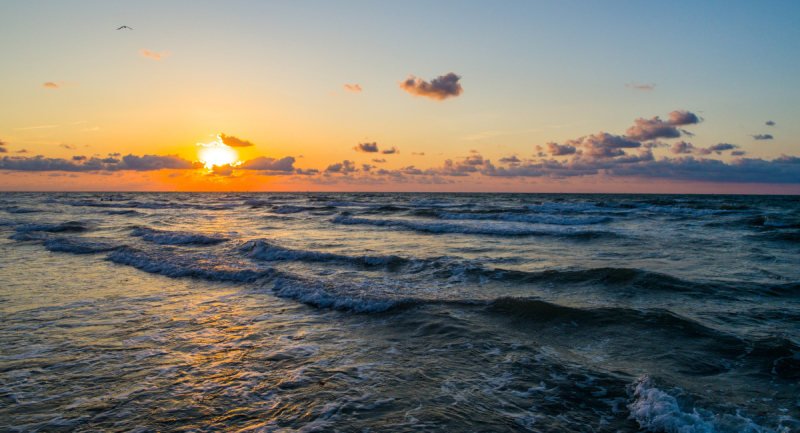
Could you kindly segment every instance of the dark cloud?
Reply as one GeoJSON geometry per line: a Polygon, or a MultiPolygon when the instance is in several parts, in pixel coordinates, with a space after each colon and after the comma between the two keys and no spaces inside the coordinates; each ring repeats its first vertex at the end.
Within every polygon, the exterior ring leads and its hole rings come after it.
{"type": "Polygon", "coordinates": [[[229,164],[226,164],[221,166],[215,166],[217,165],[212,166],[210,175],[221,176],[227,177],[233,175],[234,167],[229,164]]]}
{"type": "Polygon", "coordinates": [[[775,122],[770,120],[770,121],[765,122],[765,125],[770,126],[774,126],[775,124],[775,122]]]}
{"type": "Polygon", "coordinates": [[[110,157],[99,160],[103,163],[110,164],[116,164],[120,162],[121,160],[116,158],[110,157]]]}
{"type": "Polygon", "coordinates": [[[449,97],[457,97],[464,91],[458,82],[461,77],[451,72],[438,77],[428,82],[420,78],[410,75],[403,82],[399,83],[401,88],[415,97],[422,96],[435,100],[443,100],[449,97]]]}
{"type": "Polygon", "coordinates": [[[689,154],[693,153],[696,149],[693,145],[682,140],[682,141],[677,142],[672,146],[671,152],[675,154],[689,154]]]}
{"type": "Polygon", "coordinates": [[[113,157],[118,157],[123,156],[119,153],[109,153],[108,156],[113,157]]]}
{"type": "Polygon", "coordinates": [[[633,84],[625,84],[625,88],[626,87],[638,90],[653,90],[656,85],[654,82],[650,84],[637,85],[633,84]]]}
{"type": "Polygon", "coordinates": [[[516,155],[512,155],[511,157],[502,158],[498,161],[502,163],[507,163],[512,164],[521,163],[522,161],[517,158],[516,155]]]}
{"type": "Polygon", "coordinates": [[[46,158],[40,155],[33,157],[5,157],[0,160],[0,169],[18,171],[54,171],[77,172],[106,171],[149,171],[165,169],[185,170],[202,168],[203,164],[199,162],[191,162],[181,158],[177,155],[150,155],[138,156],[130,154],[114,163],[104,162],[100,159],[93,157],[87,160],[73,161],[60,158],[46,158]]]}
{"type": "Polygon", "coordinates": [[[642,144],[637,141],[631,141],[627,137],[609,134],[604,132],[599,133],[583,137],[577,140],[571,141],[576,143],[580,142],[582,147],[583,153],[592,158],[610,158],[627,155],[622,149],[627,148],[640,148],[642,144]]]}
{"type": "Polygon", "coordinates": [[[72,159],[74,161],[83,161],[87,160],[87,157],[85,156],[73,156],[72,159]]]}
{"type": "Polygon", "coordinates": [[[295,159],[294,157],[288,156],[281,159],[278,159],[261,156],[247,161],[236,167],[238,169],[282,172],[293,172],[296,170],[293,166],[295,159]]]}
{"type": "Polygon", "coordinates": [[[367,142],[368,143],[360,143],[356,146],[353,149],[359,152],[370,153],[375,153],[379,151],[376,141],[371,143],[367,142]]]}
{"type": "Polygon", "coordinates": [[[224,134],[220,133],[219,138],[225,146],[234,147],[246,147],[255,146],[252,142],[245,140],[240,139],[234,136],[227,136],[224,134]]]}
{"type": "Polygon", "coordinates": [[[345,159],[342,163],[337,163],[329,165],[325,170],[325,172],[332,173],[340,173],[345,174],[358,171],[355,167],[355,163],[345,159]]]}
{"type": "Polygon", "coordinates": [[[379,159],[375,158],[376,159],[372,159],[372,162],[379,163],[386,163],[387,161],[387,160],[383,158],[379,159]]]}
{"type": "Polygon", "coordinates": [[[349,91],[356,92],[361,92],[362,90],[362,88],[357,84],[352,85],[346,84],[342,87],[345,89],[349,91]]]}
{"type": "Polygon", "coordinates": [[[732,151],[731,154],[733,156],[741,156],[746,154],[746,152],[744,151],[732,151]]]}
{"type": "Polygon", "coordinates": [[[551,142],[546,143],[548,150],[550,154],[556,156],[570,155],[576,153],[576,147],[569,143],[562,145],[557,144],[559,143],[551,142]]]}
{"type": "Polygon", "coordinates": [[[1,145],[0,146],[0,153],[8,153],[8,150],[4,147],[1,145]]]}
{"type": "Polygon", "coordinates": [[[67,144],[60,144],[59,146],[64,148],[72,150],[72,149],[76,149],[76,146],[67,144]]]}
{"type": "Polygon", "coordinates": [[[21,150],[16,151],[16,153],[29,153],[29,151],[25,149],[21,149],[21,150]]]}
{"type": "Polygon", "coordinates": [[[773,139],[773,136],[769,134],[759,134],[751,136],[756,140],[764,140],[773,139]]]}
{"type": "Polygon", "coordinates": [[[696,124],[702,120],[693,113],[683,110],[677,110],[669,114],[670,119],[665,121],[656,116],[650,119],[641,118],[634,120],[635,125],[627,129],[626,134],[628,139],[636,141],[647,141],[659,138],[676,138],[680,137],[682,132],[687,133],[686,131],[677,129],[677,127],[692,124],[696,124]]]}
{"type": "Polygon", "coordinates": [[[385,150],[384,150],[380,153],[385,154],[399,154],[399,150],[394,147],[394,146],[389,149],[385,150]]]}
{"type": "Polygon", "coordinates": [[[732,150],[740,147],[737,145],[726,143],[720,143],[715,145],[711,146],[707,149],[710,152],[715,152],[719,155],[721,155],[722,151],[728,150],[732,150]]]}
{"type": "Polygon", "coordinates": [[[362,171],[369,172],[371,169],[373,167],[368,164],[362,164],[362,171]]]}

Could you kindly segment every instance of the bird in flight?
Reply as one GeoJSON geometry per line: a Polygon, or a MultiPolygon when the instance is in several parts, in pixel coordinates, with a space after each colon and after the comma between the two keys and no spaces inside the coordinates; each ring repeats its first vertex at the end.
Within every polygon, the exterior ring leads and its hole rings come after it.
{"type": "Polygon", "coordinates": [[[124,25],[120,27],[116,30],[126,29],[133,30],[133,29],[127,26],[124,25]]]}

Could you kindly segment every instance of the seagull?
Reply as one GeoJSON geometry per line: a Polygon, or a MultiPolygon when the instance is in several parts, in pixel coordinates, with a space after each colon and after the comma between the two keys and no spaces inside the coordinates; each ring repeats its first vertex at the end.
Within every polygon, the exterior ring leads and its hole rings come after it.
{"type": "Polygon", "coordinates": [[[120,27],[116,30],[126,29],[133,30],[133,29],[127,26],[124,25],[120,27]]]}

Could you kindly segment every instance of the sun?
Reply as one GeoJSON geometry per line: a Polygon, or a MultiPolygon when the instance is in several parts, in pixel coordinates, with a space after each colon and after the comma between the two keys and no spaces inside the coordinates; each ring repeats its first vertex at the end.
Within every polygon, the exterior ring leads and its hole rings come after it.
{"type": "Polygon", "coordinates": [[[238,158],[238,152],[230,147],[224,146],[209,146],[205,147],[201,147],[198,151],[198,158],[204,163],[206,168],[212,168],[213,165],[220,166],[237,162],[238,158]]]}

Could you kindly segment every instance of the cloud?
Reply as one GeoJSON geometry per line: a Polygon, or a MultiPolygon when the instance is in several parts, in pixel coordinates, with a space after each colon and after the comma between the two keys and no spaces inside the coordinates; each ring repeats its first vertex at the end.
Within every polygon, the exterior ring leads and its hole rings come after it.
{"type": "Polygon", "coordinates": [[[775,124],[775,122],[770,120],[770,121],[765,122],[765,125],[770,126],[774,126],[775,124]]]}
{"type": "Polygon", "coordinates": [[[362,170],[366,172],[369,172],[371,169],[373,167],[368,164],[362,164],[362,170]]]}
{"type": "Polygon", "coordinates": [[[511,157],[508,157],[500,159],[499,162],[503,163],[507,163],[512,164],[521,163],[522,161],[518,159],[516,155],[512,155],[511,157]]]}
{"type": "Polygon", "coordinates": [[[117,157],[121,156],[121,153],[115,152],[117,153],[110,153],[107,155],[113,157],[117,157]]]}
{"type": "Polygon", "coordinates": [[[425,156],[425,153],[423,152],[412,152],[411,155],[414,156],[425,156]]]}
{"type": "Polygon", "coordinates": [[[39,172],[44,171],[85,172],[98,171],[107,171],[111,172],[122,171],[149,171],[165,169],[185,170],[190,169],[198,169],[204,167],[202,162],[191,162],[176,155],[150,155],[138,156],[130,154],[123,157],[117,162],[104,162],[100,158],[93,157],[87,160],[73,161],[60,158],[46,158],[40,155],[33,157],[5,157],[0,160],[0,170],[27,171],[39,172]]]}
{"type": "Polygon", "coordinates": [[[83,161],[87,160],[87,157],[85,156],[73,156],[72,159],[74,161],[83,161]]]}
{"type": "Polygon", "coordinates": [[[394,146],[389,149],[385,150],[384,150],[380,153],[385,154],[395,154],[395,153],[399,154],[399,150],[394,147],[394,146]]]}
{"type": "Polygon", "coordinates": [[[726,143],[720,143],[709,147],[708,149],[703,149],[709,152],[715,152],[719,155],[721,155],[722,151],[728,150],[732,150],[740,147],[737,145],[726,143]]]}
{"type": "Polygon", "coordinates": [[[353,149],[359,152],[370,153],[375,153],[379,151],[376,141],[371,143],[367,142],[368,143],[360,143],[356,146],[353,149]]]}
{"type": "Polygon", "coordinates": [[[733,156],[741,156],[746,154],[746,152],[744,151],[732,151],[731,154],[733,156]]]}
{"type": "Polygon", "coordinates": [[[352,92],[361,92],[362,90],[362,88],[357,84],[352,85],[348,84],[346,84],[342,87],[345,89],[352,92]]]}
{"type": "Polygon", "coordinates": [[[254,146],[254,143],[244,140],[238,138],[234,136],[227,136],[221,132],[218,136],[222,143],[229,147],[247,147],[254,146]]]}
{"type": "Polygon", "coordinates": [[[283,172],[291,172],[296,171],[292,164],[296,161],[294,157],[288,156],[281,159],[278,159],[261,156],[247,161],[236,167],[238,169],[283,172]]]}
{"type": "Polygon", "coordinates": [[[148,49],[143,49],[139,51],[139,55],[157,60],[161,60],[163,58],[170,56],[170,52],[164,51],[161,53],[157,53],[152,51],[148,49]]]}
{"type": "Polygon", "coordinates": [[[387,161],[387,160],[383,158],[379,159],[375,158],[376,159],[372,159],[372,162],[379,163],[386,163],[387,161]]]}
{"type": "Polygon", "coordinates": [[[607,158],[627,155],[622,148],[637,148],[641,146],[641,142],[628,140],[626,137],[601,132],[587,136],[580,139],[585,154],[593,158],[607,158]]]}
{"type": "Polygon", "coordinates": [[[693,153],[696,149],[693,145],[682,140],[683,141],[676,142],[671,150],[672,153],[677,154],[689,154],[693,153]]]}
{"type": "Polygon", "coordinates": [[[752,137],[756,140],[764,140],[773,139],[773,136],[769,134],[759,134],[755,135],[752,135],[752,137]]]}
{"type": "Polygon", "coordinates": [[[562,145],[557,144],[559,143],[551,142],[546,143],[549,153],[554,156],[559,156],[575,154],[576,152],[576,147],[569,143],[562,145]]]}
{"type": "Polygon", "coordinates": [[[45,82],[42,86],[42,87],[51,89],[55,89],[59,88],[76,86],[79,84],[74,82],[68,82],[60,81],[58,82],[45,82]]]}
{"type": "Polygon", "coordinates": [[[420,78],[410,75],[405,80],[399,84],[400,88],[409,93],[415,97],[422,96],[435,100],[443,100],[449,97],[457,97],[464,91],[458,82],[461,77],[451,72],[433,79],[430,83],[420,78]]]}
{"type": "MultiPolygon", "coordinates": [[[[8,150],[4,147],[1,145],[0,146],[0,153],[8,153],[8,150]]],[[[2,144],[1,142],[0,144],[2,144]]]]}
{"type": "Polygon", "coordinates": [[[58,146],[68,149],[76,149],[76,146],[67,144],[61,144],[58,146]]]}
{"type": "Polygon", "coordinates": [[[332,173],[340,173],[345,174],[358,171],[355,167],[354,163],[348,160],[345,160],[341,163],[337,163],[329,165],[325,170],[325,172],[332,173]]]}
{"type": "Polygon", "coordinates": [[[700,123],[701,119],[693,113],[683,110],[678,110],[670,113],[670,119],[665,121],[661,120],[659,116],[648,119],[641,118],[634,120],[635,125],[627,129],[626,135],[630,140],[639,141],[647,141],[659,138],[676,138],[680,137],[682,132],[688,135],[690,134],[676,127],[686,125],[700,123]]]}
{"type": "Polygon", "coordinates": [[[15,152],[17,153],[29,153],[29,151],[25,149],[21,149],[17,151],[15,152]]]}
{"type": "Polygon", "coordinates": [[[655,83],[639,85],[637,85],[630,83],[632,84],[625,84],[625,88],[626,87],[639,90],[653,90],[656,85],[655,83]]]}
{"type": "Polygon", "coordinates": [[[233,173],[234,167],[229,164],[225,164],[221,166],[215,166],[217,165],[212,166],[211,171],[212,172],[208,174],[219,176],[231,176],[233,173]]]}

